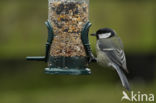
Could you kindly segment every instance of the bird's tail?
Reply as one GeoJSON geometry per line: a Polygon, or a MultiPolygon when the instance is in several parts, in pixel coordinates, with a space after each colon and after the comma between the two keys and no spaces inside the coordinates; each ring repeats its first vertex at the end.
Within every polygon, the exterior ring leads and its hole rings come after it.
{"type": "Polygon", "coordinates": [[[130,87],[129,83],[127,79],[127,78],[124,73],[120,68],[118,65],[112,65],[117,72],[119,76],[123,86],[124,87],[129,91],[131,90],[130,87]]]}

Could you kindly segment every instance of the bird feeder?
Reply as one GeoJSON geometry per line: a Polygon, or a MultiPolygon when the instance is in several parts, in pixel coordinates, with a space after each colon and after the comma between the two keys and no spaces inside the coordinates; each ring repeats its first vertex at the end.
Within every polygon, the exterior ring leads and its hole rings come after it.
{"type": "Polygon", "coordinates": [[[88,66],[89,61],[94,61],[94,57],[91,50],[89,43],[88,36],[89,29],[91,25],[91,24],[88,19],[89,15],[89,0],[49,0],[49,4],[48,21],[45,22],[46,25],[48,30],[48,37],[46,45],[46,51],[45,56],[33,57],[27,57],[27,60],[31,60],[44,61],[48,63],[48,67],[46,68],[45,69],[45,73],[52,74],[65,74],[78,75],[82,74],[86,75],[91,73],[90,69],[86,67],[88,66]]]}

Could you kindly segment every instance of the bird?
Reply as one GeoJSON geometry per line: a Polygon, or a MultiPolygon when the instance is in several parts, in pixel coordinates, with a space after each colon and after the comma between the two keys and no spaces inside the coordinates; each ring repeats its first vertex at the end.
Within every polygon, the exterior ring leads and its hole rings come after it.
{"type": "Polygon", "coordinates": [[[122,101],[125,99],[131,101],[131,100],[125,91],[123,91],[123,96],[121,100],[122,101]]]}
{"type": "Polygon", "coordinates": [[[126,76],[124,73],[124,71],[128,73],[128,70],[126,64],[126,59],[123,47],[123,44],[120,38],[113,29],[107,28],[104,28],[97,30],[96,33],[90,35],[95,36],[96,36],[96,48],[97,58],[96,56],[97,63],[103,66],[108,66],[113,68],[111,69],[115,69],[117,73],[118,74],[122,84],[124,88],[126,88],[129,92],[130,90],[130,86],[126,76]]]}

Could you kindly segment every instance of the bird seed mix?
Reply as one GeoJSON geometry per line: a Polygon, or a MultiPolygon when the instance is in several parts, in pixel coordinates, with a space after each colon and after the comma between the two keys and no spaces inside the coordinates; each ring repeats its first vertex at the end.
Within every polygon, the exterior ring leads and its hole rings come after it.
{"type": "Polygon", "coordinates": [[[77,1],[63,0],[61,1],[53,1],[49,3],[49,20],[53,28],[55,36],[52,43],[50,53],[51,56],[63,56],[67,57],[78,56],[86,56],[85,50],[81,40],[81,32],[84,25],[88,20],[88,4],[83,1],[77,1]]]}

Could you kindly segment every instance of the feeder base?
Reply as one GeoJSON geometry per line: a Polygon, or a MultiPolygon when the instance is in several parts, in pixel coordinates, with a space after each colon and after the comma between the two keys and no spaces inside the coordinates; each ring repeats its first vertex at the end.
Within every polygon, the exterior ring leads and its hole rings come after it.
{"type": "Polygon", "coordinates": [[[66,75],[87,75],[91,74],[91,70],[89,68],[83,69],[68,69],[54,68],[45,68],[45,73],[48,74],[53,74],[66,75]]]}

